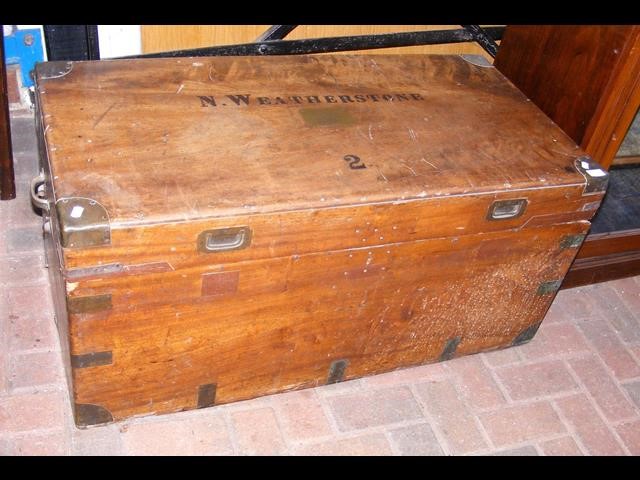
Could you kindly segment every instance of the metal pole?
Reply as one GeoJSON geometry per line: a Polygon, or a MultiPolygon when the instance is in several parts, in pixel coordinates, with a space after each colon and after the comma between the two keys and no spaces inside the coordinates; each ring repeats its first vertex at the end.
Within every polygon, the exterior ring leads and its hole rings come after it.
{"type": "Polygon", "coordinates": [[[284,39],[287,35],[297,27],[297,25],[273,25],[261,35],[256,39],[256,42],[262,42],[272,40],[280,40],[284,39]]]}
{"type": "Polygon", "coordinates": [[[474,40],[493,58],[497,56],[498,46],[494,40],[487,33],[485,29],[483,29],[478,25],[461,25],[472,34],[474,40]]]}
{"type": "MultiPolygon", "coordinates": [[[[440,30],[339,37],[295,40],[271,40],[262,42],[224,46],[209,47],[129,56],[120,58],[151,58],[205,56],[241,56],[264,55],[288,55],[322,53],[387,48],[422,45],[471,42],[476,40],[473,34],[465,29],[455,29],[451,30],[440,30]]],[[[483,31],[493,39],[500,39],[505,27],[488,27],[483,31]]]]}

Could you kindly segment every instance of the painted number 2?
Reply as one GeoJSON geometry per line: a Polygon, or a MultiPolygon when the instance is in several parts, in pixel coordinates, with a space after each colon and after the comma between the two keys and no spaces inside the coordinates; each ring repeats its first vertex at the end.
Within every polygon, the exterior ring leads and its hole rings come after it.
{"type": "Polygon", "coordinates": [[[349,154],[344,156],[344,160],[348,162],[349,162],[349,168],[352,169],[362,169],[366,168],[366,166],[361,160],[358,156],[349,154]]]}

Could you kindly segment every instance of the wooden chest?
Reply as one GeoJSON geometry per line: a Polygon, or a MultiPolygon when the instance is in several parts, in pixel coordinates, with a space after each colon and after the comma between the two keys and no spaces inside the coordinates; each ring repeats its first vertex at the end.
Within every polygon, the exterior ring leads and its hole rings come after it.
{"type": "Polygon", "coordinates": [[[37,113],[43,172],[33,185],[35,200],[43,206],[47,256],[77,426],[88,426],[143,415],[201,408],[282,391],[311,387],[522,343],[533,338],[582,241],[606,188],[607,174],[505,78],[477,56],[315,56],[191,58],[42,63],[37,67],[37,113]]]}

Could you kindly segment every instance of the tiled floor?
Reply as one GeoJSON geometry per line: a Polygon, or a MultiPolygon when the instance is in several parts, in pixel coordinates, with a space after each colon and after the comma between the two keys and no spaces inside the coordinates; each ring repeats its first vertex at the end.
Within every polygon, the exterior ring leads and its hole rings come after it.
{"type": "Polygon", "coordinates": [[[344,383],[179,414],[135,419],[109,426],[80,430],[73,426],[43,258],[39,219],[29,208],[27,182],[35,172],[35,146],[30,117],[14,118],[15,152],[18,175],[18,199],[0,203],[0,425],[0,455],[141,455],[260,454],[309,455],[640,455],[640,277],[560,292],[537,336],[525,346],[400,371],[344,383]]]}

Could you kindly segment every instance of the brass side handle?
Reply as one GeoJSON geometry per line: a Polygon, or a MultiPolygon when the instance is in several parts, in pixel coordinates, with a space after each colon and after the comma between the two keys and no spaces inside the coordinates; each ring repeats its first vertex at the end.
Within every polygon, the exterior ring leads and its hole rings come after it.
{"type": "Polygon", "coordinates": [[[49,212],[49,204],[46,197],[46,183],[45,177],[43,171],[39,175],[31,180],[30,187],[31,198],[33,205],[37,208],[41,209],[46,212],[49,212]]]}
{"type": "Polygon", "coordinates": [[[198,250],[202,253],[213,253],[223,251],[237,250],[245,248],[251,244],[252,232],[250,228],[246,226],[240,227],[231,227],[208,230],[201,232],[198,238],[198,250]]]}

